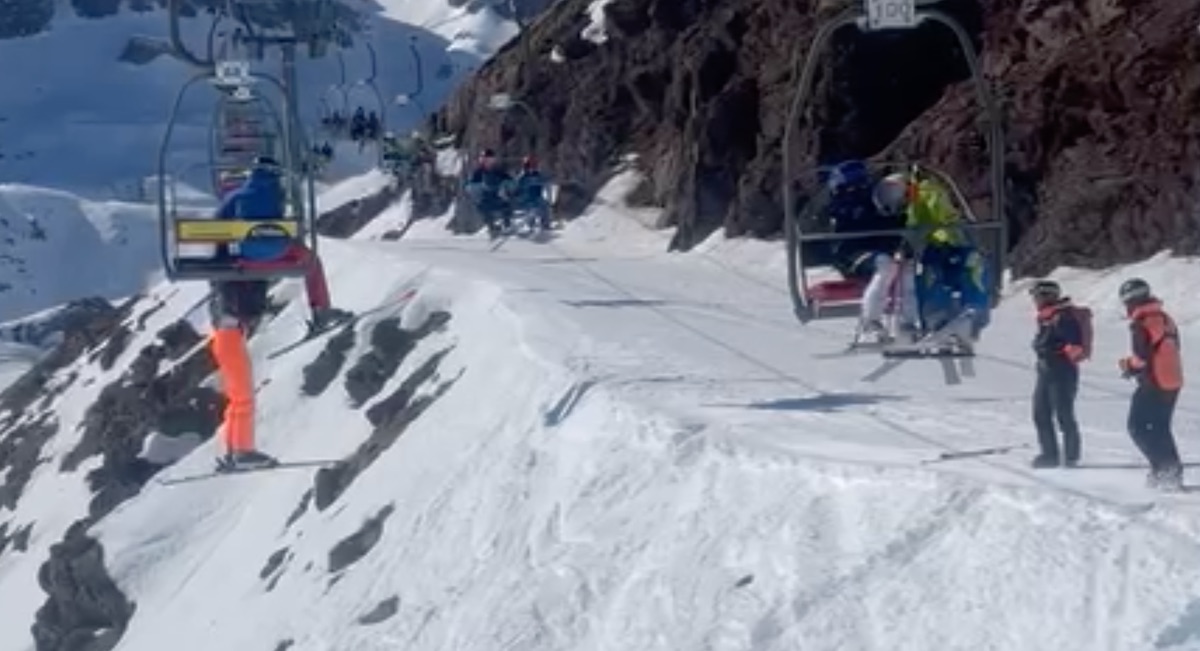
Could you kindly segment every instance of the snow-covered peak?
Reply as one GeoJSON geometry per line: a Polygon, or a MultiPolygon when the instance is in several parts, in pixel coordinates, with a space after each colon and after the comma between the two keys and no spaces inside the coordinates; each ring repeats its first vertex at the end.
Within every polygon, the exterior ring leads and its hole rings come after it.
{"type": "MultiPolygon", "coordinates": [[[[141,200],[145,179],[156,173],[156,162],[170,106],[191,72],[179,62],[164,56],[142,65],[118,61],[132,36],[163,39],[169,27],[165,11],[125,12],[102,19],[83,19],[66,10],[55,17],[47,30],[32,37],[0,40],[0,60],[34,62],[38,65],[6,66],[0,81],[0,183],[20,183],[68,190],[91,198],[141,200]]],[[[299,68],[301,113],[315,140],[322,110],[383,109],[387,128],[401,133],[421,125],[467,75],[517,32],[515,24],[490,9],[454,9],[441,0],[419,2],[361,3],[366,31],[356,36],[356,47],[315,60],[303,59],[299,68]],[[376,54],[372,80],[371,48],[376,54]]],[[[194,169],[208,162],[214,93],[200,87],[184,103],[169,157],[172,174],[194,169]]],[[[377,155],[359,156],[348,146],[334,170],[341,177],[356,175],[375,164],[377,155]]],[[[198,46],[207,39],[211,19],[203,15],[182,21],[185,41],[198,46]]]]}

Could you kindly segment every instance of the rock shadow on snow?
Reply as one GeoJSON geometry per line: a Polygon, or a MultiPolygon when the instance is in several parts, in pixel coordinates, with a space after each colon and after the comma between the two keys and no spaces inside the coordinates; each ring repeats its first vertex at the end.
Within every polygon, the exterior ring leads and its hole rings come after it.
{"type": "Polygon", "coordinates": [[[403,362],[421,340],[442,329],[449,322],[451,315],[444,311],[435,311],[430,313],[424,322],[414,330],[407,330],[401,327],[399,318],[390,318],[382,320],[373,328],[370,341],[371,349],[362,355],[345,376],[345,388],[354,408],[359,408],[381,391],[385,385],[395,374],[403,362]]]}
{"type": "Polygon", "coordinates": [[[381,601],[369,611],[360,616],[357,620],[358,623],[365,626],[377,624],[387,620],[396,615],[399,610],[399,597],[395,594],[381,601]]]}
{"type": "Polygon", "coordinates": [[[318,511],[322,511],[335,502],[363,471],[392,446],[417,418],[452,387],[460,376],[441,382],[429,393],[418,395],[418,391],[429,382],[436,381],[438,367],[452,347],[434,354],[410,374],[394,392],[370,407],[365,415],[375,428],[369,437],[352,453],[332,466],[320,469],[314,479],[314,492],[313,503],[318,511]]]}
{"type": "Polygon", "coordinates": [[[595,379],[590,379],[572,384],[548,411],[543,416],[544,427],[555,427],[561,424],[573,411],[585,394],[598,383],[595,379]]]}
{"type": "Polygon", "coordinates": [[[303,377],[301,391],[305,396],[314,397],[320,395],[334,382],[347,362],[349,352],[355,345],[357,335],[354,326],[344,326],[342,330],[330,338],[326,346],[313,361],[304,367],[302,371],[303,377]]]}
{"type": "Polygon", "coordinates": [[[9,523],[0,523],[0,557],[8,550],[19,553],[27,552],[29,539],[34,523],[28,523],[16,529],[11,535],[8,533],[9,523]]]}
{"type": "Polygon", "coordinates": [[[388,504],[364,522],[357,531],[342,539],[331,548],[328,559],[328,573],[333,574],[341,572],[366,556],[382,538],[384,522],[394,513],[395,508],[393,504],[388,504]]]}
{"type": "Polygon", "coordinates": [[[560,301],[564,304],[576,308],[617,308],[640,307],[659,307],[669,305],[668,301],[653,299],[633,299],[625,298],[623,299],[600,299],[566,300],[560,301]]]}
{"type": "Polygon", "coordinates": [[[742,406],[749,409],[775,411],[799,411],[832,412],[851,407],[868,406],[882,403],[906,400],[905,397],[892,395],[848,392],[846,393],[823,393],[818,395],[795,398],[787,398],[749,403],[742,406]]]}

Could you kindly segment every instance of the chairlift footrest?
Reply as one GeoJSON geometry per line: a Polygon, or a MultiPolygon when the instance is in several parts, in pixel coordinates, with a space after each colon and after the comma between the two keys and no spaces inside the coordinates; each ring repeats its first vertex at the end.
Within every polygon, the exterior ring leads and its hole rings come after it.
{"type": "Polygon", "coordinates": [[[894,359],[921,359],[926,358],[937,359],[970,358],[975,356],[974,351],[967,349],[918,348],[885,348],[882,352],[882,357],[894,359]]]}

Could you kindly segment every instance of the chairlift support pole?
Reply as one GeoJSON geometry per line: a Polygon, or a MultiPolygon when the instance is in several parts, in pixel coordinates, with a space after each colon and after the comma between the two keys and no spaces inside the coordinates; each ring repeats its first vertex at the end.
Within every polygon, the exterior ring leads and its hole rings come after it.
{"type": "MultiPolygon", "coordinates": [[[[911,10],[911,19],[907,24],[886,25],[878,29],[871,25],[870,7],[881,0],[865,0],[862,6],[845,9],[832,20],[820,27],[806,50],[797,47],[792,66],[793,71],[799,70],[799,78],[790,106],[783,138],[782,190],[789,255],[788,281],[797,315],[805,322],[812,311],[811,302],[804,289],[807,285],[802,249],[803,242],[846,238],[817,236],[800,232],[802,227],[798,217],[793,183],[797,178],[792,162],[794,131],[811,99],[813,79],[822,54],[835,33],[848,26],[855,26],[862,31],[875,31],[880,29],[913,29],[930,20],[944,26],[955,35],[971,75],[979,106],[989,123],[984,135],[989,150],[991,207],[991,217],[980,223],[956,225],[965,229],[998,231],[996,249],[989,257],[992,266],[991,289],[993,301],[998,301],[1007,263],[1008,232],[1006,215],[1005,150],[1002,118],[983,74],[978,55],[969,35],[957,20],[945,12],[928,7],[938,0],[908,0],[911,10]]],[[[970,209],[960,190],[951,182],[954,193],[964,207],[970,209]]],[[[882,3],[901,7],[905,4],[902,0],[882,3]]]]}

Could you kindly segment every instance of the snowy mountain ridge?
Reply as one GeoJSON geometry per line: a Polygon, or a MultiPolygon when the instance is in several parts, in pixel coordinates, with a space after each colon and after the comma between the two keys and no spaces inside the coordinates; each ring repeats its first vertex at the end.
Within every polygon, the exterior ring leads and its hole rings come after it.
{"type": "MultiPolygon", "coordinates": [[[[146,200],[146,179],[154,175],[168,113],[177,93],[192,73],[184,64],[164,56],[141,65],[118,61],[132,36],[164,40],[168,29],[167,13],[160,11],[125,13],[96,21],[67,14],[56,18],[48,31],[33,37],[0,41],[0,59],[38,61],[38,65],[8,69],[0,79],[0,181],[61,189],[92,199],[146,200]]],[[[491,7],[455,8],[440,0],[388,1],[358,7],[368,16],[368,28],[352,48],[314,60],[303,58],[298,69],[302,118],[314,143],[326,138],[317,129],[321,112],[336,109],[346,113],[360,106],[383,113],[386,128],[401,134],[421,125],[457,85],[518,30],[513,22],[499,17],[491,7]],[[371,47],[376,53],[376,79],[371,80],[371,47]],[[408,101],[398,99],[418,93],[408,101]]],[[[215,94],[200,87],[185,98],[168,160],[168,173],[204,188],[202,177],[194,177],[207,162],[215,94]]],[[[356,146],[342,144],[330,170],[334,181],[359,175],[376,164],[374,149],[361,154],[356,146]]],[[[182,21],[185,42],[195,45],[206,40],[211,20],[203,16],[182,21]]]]}

